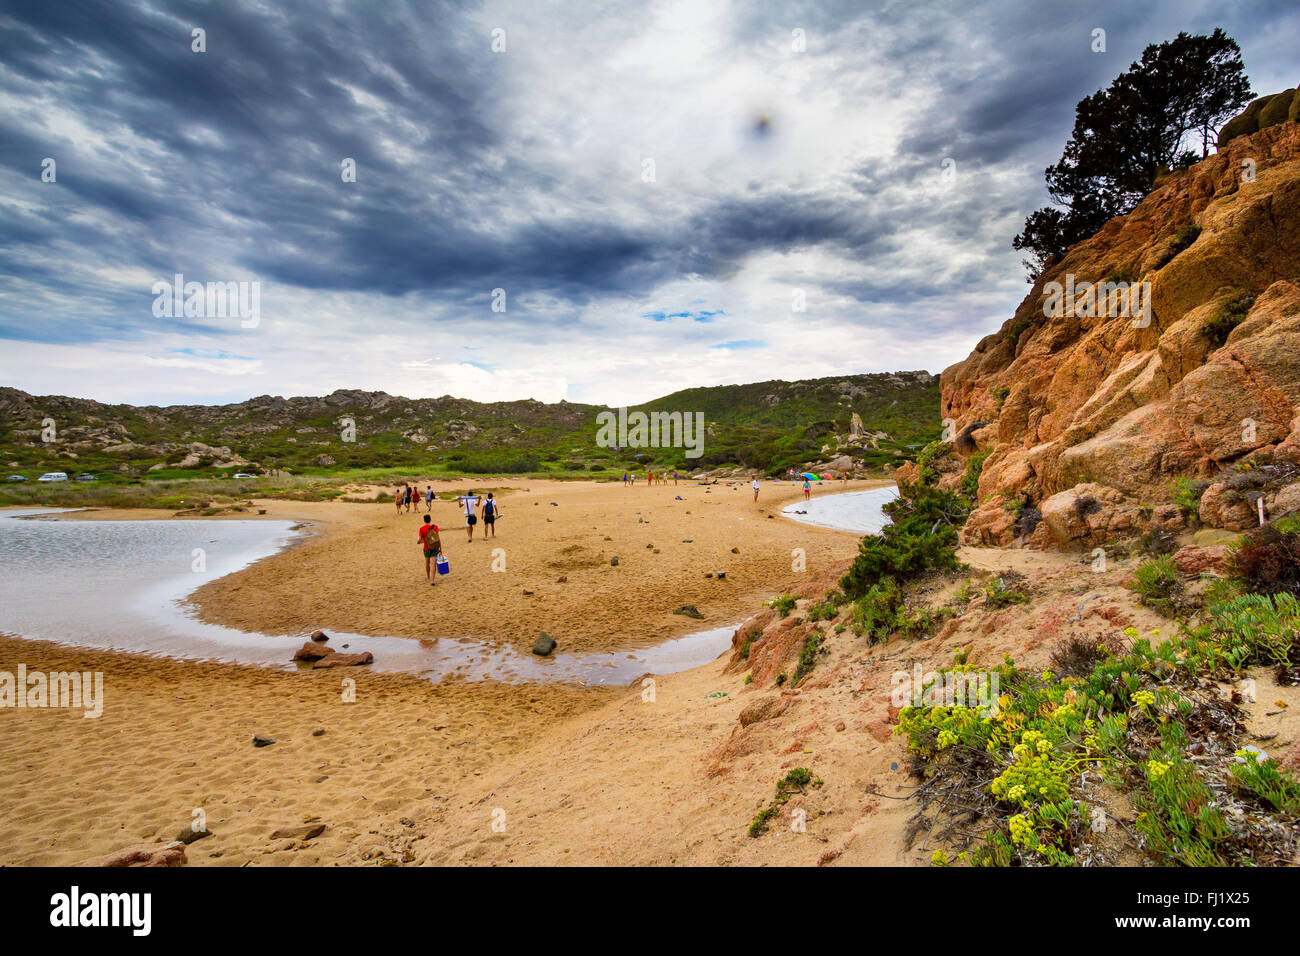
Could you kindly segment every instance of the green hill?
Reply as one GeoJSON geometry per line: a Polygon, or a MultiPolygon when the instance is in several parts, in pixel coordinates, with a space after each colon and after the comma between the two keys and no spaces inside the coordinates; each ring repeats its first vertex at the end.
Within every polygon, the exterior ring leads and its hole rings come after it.
{"type": "Polygon", "coordinates": [[[939,434],[938,379],[925,371],[688,389],[654,400],[631,411],[702,413],[707,424],[702,456],[688,459],[681,448],[602,448],[596,441],[599,406],[564,402],[549,404],[532,400],[486,403],[454,398],[409,399],[376,392],[341,390],[322,397],[259,397],[231,405],[127,406],[59,396],[33,396],[13,388],[0,388],[0,467],[33,478],[44,471],[89,472],[103,479],[214,477],[237,472],[285,471],[301,475],[345,475],[371,471],[418,471],[423,474],[592,474],[654,465],[686,471],[746,468],[773,474],[847,454],[861,468],[876,469],[901,461],[907,448],[925,443],[939,434]]]}

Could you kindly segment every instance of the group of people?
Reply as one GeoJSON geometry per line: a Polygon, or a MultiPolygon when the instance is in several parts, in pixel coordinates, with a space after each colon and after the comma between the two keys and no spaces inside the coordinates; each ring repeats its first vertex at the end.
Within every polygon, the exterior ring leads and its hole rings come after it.
{"type": "MultiPolygon", "coordinates": [[[[417,487],[407,484],[396,490],[395,499],[397,513],[410,512],[413,506],[417,509],[422,496],[426,505],[426,512],[418,532],[418,543],[425,559],[425,569],[426,577],[431,586],[436,586],[439,564],[445,564],[439,526],[432,521],[431,509],[435,493],[430,485],[422,495],[417,487]]],[[[495,522],[502,513],[493,493],[489,492],[484,497],[471,492],[457,497],[457,505],[464,512],[468,543],[472,542],[475,528],[481,518],[483,525],[483,538],[495,538],[495,522]]]]}
{"type": "MultiPolygon", "coordinates": [[[[652,469],[647,471],[646,481],[647,485],[652,486],[658,481],[662,485],[667,484],[668,480],[668,476],[666,472],[656,472],[652,469]]],[[[625,486],[635,485],[636,480],[636,476],[634,472],[624,472],[622,479],[625,486]]],[[[678,471],[673,471],[671,478],[674,485],[678,483],[680,477],[678,471]]]]}
{"type": "Polygon", "coordinates": [[[417,510],[422,496],[426,505],[426,513],[430,512],[434,494],[432,487],[428,486],[422,495],[417,486],[413,487],[408,483],[397,489],[395,496],[396,513],[411,512],[413,505],[417,510]]]}

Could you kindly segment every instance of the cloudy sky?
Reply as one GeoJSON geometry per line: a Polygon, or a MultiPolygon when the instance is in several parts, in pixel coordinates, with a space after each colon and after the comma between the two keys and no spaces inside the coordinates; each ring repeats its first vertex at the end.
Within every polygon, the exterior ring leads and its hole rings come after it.
{"type": "Polygon", "coordinates": [[[344,386],[407,395],[632,403],[695,385],[921,368],[940,372],[1008,316],[1027,288],[1011,240],[1028,212],[1045,202],[1041,170],[1060,155],[1078,99],[1106,85],[1150,43],[1222,26],[1239,42],[1257,94],[1295,86],[1300,9],[1292,0],[1227,2],[788,2],[332,2],[5,0],[0,6],[0,385],[128,403],[227,402],[262,394],[322,394],[344,386]],[[258,314],[166,314],[156,289],[179,273],[187,283],[241,283],[258,295],[258,314]],[[1091,51],[1095,28],[1106,30],[1106,52],[1091,51]]]}

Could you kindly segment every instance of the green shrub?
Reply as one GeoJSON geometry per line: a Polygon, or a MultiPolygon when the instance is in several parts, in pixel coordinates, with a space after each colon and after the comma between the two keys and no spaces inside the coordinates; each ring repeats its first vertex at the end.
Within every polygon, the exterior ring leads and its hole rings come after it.
{"type": "Polygon", "coordinates": [[[1215,807],[1212,793],[1204,780],[1181,754],[1169,748],[1150,758],[1145,766],[1147,787],[1136,792],[1135,808],[1139,810],[1136,826],[1146,835],[1151,849],[1172,861],[1189,866],[1222,866],[1226,864],[1219,849],[1231,836],[1222,812],[1215,807]]]}
{"type": "Polygon", "coordinates": [[[1014,586],[1014,582],[1008,582],[1002,577],[994,577],[986,589],[986,607],[997,609],[1003,608],[1014,604],[1026,603],[1029,599],[1028,594],[1014,586]]]}
{"type": "Polygon", "coordinates": [[[1300,662],[1300,601],[1294,595],[1284,593],[1275,595],[1246,594],[1210,608],[1213,632],[1211,652],[1229,671],[1238,673],[1248,667],[1265,664],[1287,666],[1300,662]]]}
{"type": "Polygon", "coordinates": [[[1255,296],[1247,293],[1240,293],[1221,305],[1212,316],[1203,323],[1203,331],[1216,348],[1224,345],[1231,332],[1244,320],[1255,302],[1255,296]]]}
{"type": "Polygon", "coordinates": [[[992,448],[969,455],[967,462],[967,468],[960,487],[961,492],[966,498],[974,500],[978,493],[978,486],[984,463],[992,452],[992,448]]]}
{"type": "Polygon", "coordinates": [[[1136,584],[1135,589],[1144,604],[1171,616],[1183,608],[1183,601],[1181,579],[1171,556],[1166,555],[1143,564],[1135,571],[1136,584]]]}
{"type": "Polygon", "coordinates": [[[1232,768],[1233,774],[1240,788],[1253,794],[1256,799],[1273,807],[1276,811],[1292,817],[1300,815],[1300,783],[1282,773],[1276,760],[1272,758],[1260,759],[1262,754],[1253,750],[1236,751],[1236,756],[1245,762],[1232,768]]]}
{"type": "Polygon", "coordinates": [[[858,555],[840,582],[840,588],[847,597],[858,598],[883,578],[890,577],[902,583],[929,569],[951,570],[957,567],[958,530],[969,514],[969,501],[951,492],[938,489],[926,484],[905,482],[900,485],[900,496],[883,507],[892,520],[879,534],[865,536],[860,544],[858,555]]]}
{"type": "Polygon", "coordinates": [[[768,831],[770,822],[780,811],[794,794],[804,792],[807,787],[817,788],[823,786],[823,781],[814,775],[808,768],[799,767],[791,770],[777,783],[775,798],[769,806],[757,814],[747,830],[750,837],[758,837],[768,831]]]}
{"type": "Polygon", "coordinates": [[[1186,514],[1194,514],[1198,512],[1200,499],[1210,483],[1206,480],[1179,476],[1172,481],[1169,491],[1171,501],[1176,505],[1186,514]]]}
{"type": "Polygon", "coordinates": [[[821,634],[813,633],[806,639],[799,656],[796,668],[791,680],[792,684],[797,685],[814,668],[817,655],[821,649],[821,634]]]}
{"type": "Polygon", "coordinates": [[[768,602],[768,606],[774,609],[781,618],[787,617],[794,608],[797,600],[796,596],[786,594],[779,597],[775,598],[768,602]]]}
{"type": "Polygon", "coordinates": [[[844,601],[844,595],[835,588],[827,593],[822,601],[810,607],[808,611],[808,620],[813,621],[832,620],[838,613],[840,607],[844,601]]]}

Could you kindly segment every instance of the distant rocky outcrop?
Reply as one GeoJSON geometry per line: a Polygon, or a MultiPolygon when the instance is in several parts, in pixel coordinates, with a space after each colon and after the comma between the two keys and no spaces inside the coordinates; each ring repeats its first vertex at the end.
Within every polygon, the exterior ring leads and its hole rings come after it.
{"type": "MultiPolygon", "coordinates": [[[[1019,500],[1041,507],[1044,520],[1034,533],[1039,542],[1080,543],[1177,524],[1184,512],[1213,527],[1236,529],[1256,524],[1261,499],[1270,518],[1300,503],[1300,137],[1294,90],[1253,102],[1246,112],[1225,126],[1219,152],[1186,170],[1168,174],[1135,210],[1112,220],[1045,270],[1003,329],[982,339],[970,356],[941,373],[941,408],[961,457],[987,451],[979,483],[980,504],[964,529],[967,540],[1006,545],[1017,537],[1006,514],[1019,500]],[[1200,478],[1200,505],[1169,506],[1175,478],[1200,478]],[[1124,282],[1149,289],[1149,322],[1136,298],[1127,313],[1120,306],[1124,282]],[[1096,308],[1089,308],[1088,283],[1111,283],[1096,308]],[[1091,501],[1083,515],[1074,505],[1081,496],[1091,501]],[[1071,287],[1076,307],[1068,308],[1071,287]]],[[[956,469],[942,480],[956,485],[965,469],[956,469]]]]}

